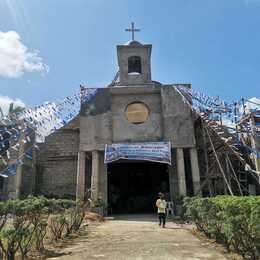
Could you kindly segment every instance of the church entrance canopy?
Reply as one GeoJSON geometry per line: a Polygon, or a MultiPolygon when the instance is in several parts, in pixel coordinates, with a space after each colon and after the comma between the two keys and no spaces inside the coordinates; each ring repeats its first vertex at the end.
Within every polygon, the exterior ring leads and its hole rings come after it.
{"type": "Polygon", "coordinates": [[[133,160],[157,162],[171,164],[171,147],[170,142],[146,142],[142,143],[120,143],[116,144],[106,145],[105,150],[105,163],[110,163],[122,159],[129,160],[133,160]]]}

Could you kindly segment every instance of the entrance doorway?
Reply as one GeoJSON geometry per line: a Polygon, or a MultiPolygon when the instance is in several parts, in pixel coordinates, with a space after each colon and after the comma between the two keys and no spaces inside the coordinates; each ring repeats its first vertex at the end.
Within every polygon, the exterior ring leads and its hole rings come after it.
{"type": "Polygon", "coordinates": [[[169,184],[168,165],[160,163],[139,161],[119,161],[117,162],[108,164],[108,195],[109,213],[116,214],[143,213],[149,213],[156,212],[155,203],[159,191],[163,192],[169,200],[169,184]]]}

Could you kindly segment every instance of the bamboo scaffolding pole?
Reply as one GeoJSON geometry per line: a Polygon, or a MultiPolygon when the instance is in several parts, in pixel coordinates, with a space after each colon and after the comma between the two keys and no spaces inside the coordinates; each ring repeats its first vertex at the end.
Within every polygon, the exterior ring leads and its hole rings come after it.
{"type": "MultiPolygon", "coordinates": [[[[23,165],[21,164],[17,166],[16,175],[15,182],[16,180],[15,186],[15,190],[16,198],[20,199],[21,195],[23,172],[23,165]]],[[[24,141],[25,137],[25,131],[24,133],[25,128],[23,120],[21,123],[22,128],[20,134],[19,141],[19,145],[18,158],[21,158],[25,151],[25,145],[24,141]]]]}
{"type": "Polygon", "coordinates": [[[220,162],[214,146],[212,140],[208,131],[207,126],[205,126],[205,129],[210,142],[212,148],[217,162],[221,173],[226,184],[228,188],[229,192],[232,196],[234,196],[231,188],[228,182],[223,169],[220,162]]]}
{"type": "MultiPolygon", "coordinates": [[[[213,173],[209,173],[208,176],[207,175],[205,179],[198,190],[195,194],[196,197],[202,190],[206,185],[210,179],[212,177],[213,177],[214,174],[213,173]]],[[[215,161],[212,166],[211,164],[211,168],[210,166],[208,173],[209,172],[213,169],[214,164],[215,166],[215,161]]],[[[210,187],[209,189],[210,189],[211,196],[212,195],[212,191],[210,187]]]]}
{"type": "Polygon", "coordinates": [[[243,192],[242,191],[241,186],[235,172],[232,164],[228,155],[227,154],[227,159],[230,166],[232,172],[234,176],[234,178],[236,181],[238,185],[241,196],[243,196],[243,192]]]}

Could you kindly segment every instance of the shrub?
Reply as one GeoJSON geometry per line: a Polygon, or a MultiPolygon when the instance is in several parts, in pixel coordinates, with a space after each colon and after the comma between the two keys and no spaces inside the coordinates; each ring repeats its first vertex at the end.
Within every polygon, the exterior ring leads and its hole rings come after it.
{"type": "Polygon", "coordinates": [[[63,237],[65,227],[69,225],[70,233],[78,230],[84,217],[84,207],[78,207],[75,201],[58,199],[48,199],[44,197],[33,197],[31,196],[22,200],[17,199],[15,200],[9,200],[5,202],[0,202],[0,258],[2,259],[3,255],[9,260],[13,260],[18,252],[18,250],[23,260],[31,250],[33,246],[39,251],[43,251],[44,247],[44,239],[46,236],[48,227],[48,223],[50,223],[49,229],[55,241],[63,237]]]}
{"type": "Polygon", "coordinates": [[[66,219],[64,214],[60,214],[58,215],[54,215],[50,216],[50,222],[49,222],[51,234],[52,234],[52,239],[56,241],[56,242],[63,237],[63,235],[66,225],[66,219]]]}
{"type": "Polygon", "coordinates": [[[19,244],[18,240],[19,232],[13,228],[11,228],[7,230],[2,230],[0,236],[0,246],[4,255],[5,255],[6,259],[11,260],[15,259],[15,256],[19,248],[19,244]]]}
{"type": "Polygon", "coordinates": [[[44,249],[44,238],[46,237],[47,231],[47,221],[45,220],[41,220],[36,227],[34,236],[35,246],[37,251],[42,252],[44,249]]]}
{"type": "Polygon", "coordinates": [[[67,200],[63,200],[60,199],[56,200],[52,200],[51,203],[51,210],[53,214],[57,214],[51,216],[49,221],[51,234],[52,234],[52,238],[56,241],[60,239],[64,236],[68,235],[73,232],[78,230],[80,227],[84,218],[85,212],[84,207],[84,203],[67,200]]]}
{"type": "Polygon", "coordinates": [[[189,198],[185,199],[186,214],[193,219],[198,229],[204,232],[208,237],[215,238],[216,240],[224,243],[228,249],[231,247],[243,256],[248,256],[252,259],[258,259],[260,252],[260,197],[252,196],[245,197],[225,196],[219,196],[212,198],[189,198]]]}
{"type": "Polygon", "coordinates": [[[66,228],[66,235],[68,235],[74,231],[78,231],[81,225],[85,215],[85,213],[81,210],[77,208],[74,208],[66,210],[65,214],[66,228]]]}

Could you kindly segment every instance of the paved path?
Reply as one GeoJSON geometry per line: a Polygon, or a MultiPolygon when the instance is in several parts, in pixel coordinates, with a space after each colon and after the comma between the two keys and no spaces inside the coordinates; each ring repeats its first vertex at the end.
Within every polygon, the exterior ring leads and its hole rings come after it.
{"type": "Polygon", "coordinates": [[[228,258],[210,244],[200,240],[191,233],[191,231],[179,225],[168,222],[165,229],[159,227],[154,216],[130,216],[126,217],[115,218],[115,220],[107,221],[99,226],[93,227],[89,234],[85,237],[74,241],[72,245],[63,250],[64,255],[53,259],[66,260],[82,260],[86,259],[91,260],[97,259],[104,260],[165,260],[169,259],[174,260],[201,260],[206,259],[223,260],[228,258]]]}

